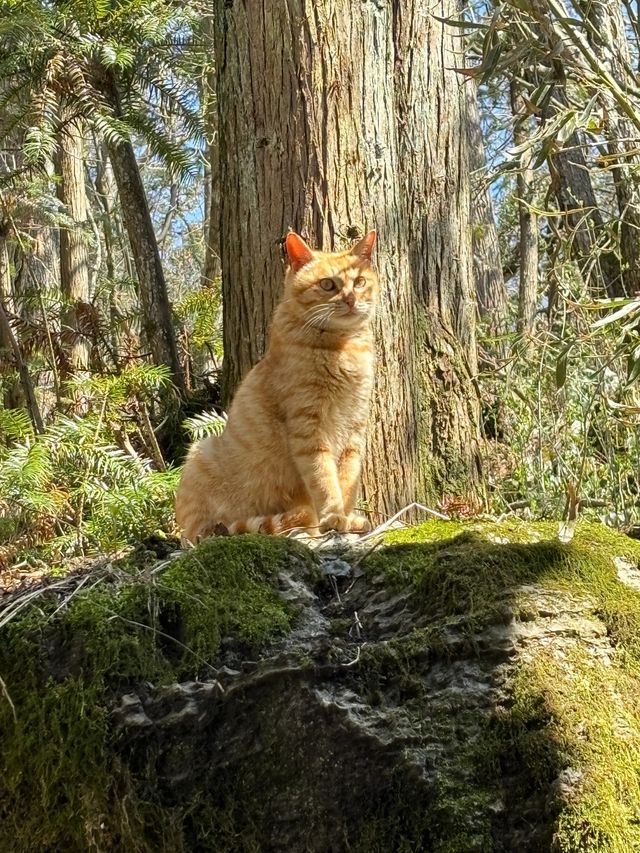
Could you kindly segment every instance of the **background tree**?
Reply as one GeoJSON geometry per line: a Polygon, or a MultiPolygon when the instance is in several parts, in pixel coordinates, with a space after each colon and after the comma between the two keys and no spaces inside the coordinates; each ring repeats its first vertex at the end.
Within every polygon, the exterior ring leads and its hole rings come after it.
{"type": "Polygon", "coordinates": [[[56,175],[58,196],[70,221],[67,227],[60,227],[60,273],[61,295],[63,302],[62,321],[64,338],[68,331],[70,337],[69,358],[63,365],[65,378],[70,372],[79,373],[90,367],[89,342],[82,328],[83,311],[89,306],[89,276],[87,218],[87,200],[85,186],[85,172],[84,143],[81,123],[62,107],[56,155],[56,175]]]}
{"type": "MultiPolygon", "coordinates": [[[[169,103],[191,136],[199,132],[200,120],[178,78],[181,29],[186,36],[191,12],[159,0],[130,0],[107,13],[101,4],[41,4],[35,0],[20,0],[11,4],[13,14],[0,33],[4,55],[0,68],[5,104],[11,106],[4,119],[5,130],[22,125],[26,130],[24,146],[25,166],[41,164],[56,151],[56,139],[66,126],[73,128],[80,115],[107,144],[122,202],[123,220],[132,249],[142,307],[142,322],[155,364],[169,364],[176,387],[184,386],[162,264],[131,138],[140,133],[150,147],[184,177],[192,167],[192,156],[183,140],[167,135],[162,109],[169,103]],[[59,111],[58,93],[64,92],[64,116],[59,111]]],[[[81,251],[74,236],[68,235],[76,253],[81,251]]]]}
{"type": "Polygon", "coordinates": [[[506,351],[504,338],[508,331],[508,297],[505,285],[499,239],[487,171],[484,142],[478,105],[477,87],[473,78],[465,82],[466,108],[466,120],[471,178],[471,212],[474,283],[479,316],[484,321],[491,348],[502,356],[506,351]]]}

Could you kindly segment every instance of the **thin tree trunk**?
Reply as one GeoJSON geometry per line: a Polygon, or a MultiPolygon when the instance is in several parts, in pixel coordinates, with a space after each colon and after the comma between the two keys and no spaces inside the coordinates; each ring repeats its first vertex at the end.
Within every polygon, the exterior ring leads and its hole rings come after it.
{"type": "MultiPolygon", "coordinates": [[[[0,223],[0,298],[5,310],[5,321],[0,326],[0,363],[4,362],[14,354],[13,333],[8,320],[8,313],[14,313],[15,308],[13,299],[9,253],[8,249],[7,238],[10,228],[9,223],[0,223]]],[[[5,386],[3,397],[4,406],[9,409],[22,407],[26,400],[23,387],[20,382],[7,375],[4,382],[5,386]]]]}
{"type": "MultiPolygon", "coordinates": [[[[489,337],[495,339],[505,335],[508,329],[508,298],[503,275],[503,268],[490,190],[485,180],[486,172],[486,160],[478,106],[478,96],[476,82],[470,78],[465,84],[469,154],[469,164],[471,172],[471,219],[473,242],[473,269],[478,311],[489,337]]],[[[488,345],[491,350],[502,356],[506,355],[506,345],[503,339],[488,345]]]]}
{"type": "MultiPolygon", "coordinates": [[[[170,368],[174,385],[183,395],[185,391],[184,378],[177,347],[170,304],[157,241],[133,145],[127,141],[107,145],[120,200],[124,224],[131,247],[138,279],[142,318],[142,326],[155,364],[165,364],[170,368]]],[[[121,115],[120,101],[116,83],[108,71],[104,70],[98,82],[116,115],[121,115]]]]}
{"type": "MultiPolygon", "coordinates": [[[[205,255],[202,277],[202,286],[209,286],[221,276],[220,243],[220,165],[218,131],[218,110],[216,98],[216,73],[215,66],[211,64],[204,75],[203,88],[205,135],[207,146],[207,160],[205,174],[205,221],[204,225],[205,255]]],[[[207,16],[203,24],[206,40],[213,48],[214,42],[214,16],[207,16]]]]}
{"type": "Polygon", "coordinates": [[[68,121],[59,135],[56,171],[59,178],[57,186],[58,197],[64,206],[66,215],[73,221],[60,228],[60,276],[63,305],[61,316],[63,343],[69,335],[69,363],[62,365],[62,379],[67,378],[70,373],[81,374],[89,368],[89,342],[82,327],[82,315],[89,301],[89,273],[87,243],[87,202],[85,184],[84,148],[82,132],[77,123],[68,121]]]}
{"type": "MultiPolygon", "coordinates": [[[[477,478],[478,406],[470,381],[475,369],[474,306],[470,283],[470,239],[463,96],[455,72],[444,69],[455,64],[446,28],[431,18],[432,8],[420,0],[410,12],[382,4],[297,0],[238,1],[217,6],[216,35],[221,173],[221,244],[224,308],[224,390],[227,401],[246,372],[263,355],[269,318],[281,292],[283,269],[279,242],[292,226],[319,247],[337,250],[373,226],[379,231],[377,263],[384,296],[377,321],[378,369],[364,479],[364,496],[379,513],[388,514],[418,497],[474,488],[477,478]]],[[[435,11],[444,18],[455,10],[444,1],[435,11]]]]}
{"type": "MultiPolygon", "coordinates": [[[[640,292],[640,152],[640,135],[634,124],[623,114],[606,87],[602,87],[599,93],[604,105],[603,118],[609,151],[615,165],[612,172],[618,206],[620,234],[620,251],[623,262],[622,277],[615,291],[610,296],[632,295],[640,292]]],[[[578,6],[591,26],[585,27],[586,38],[602,66],[608,71],[624,92],[636,89],[636,82],[633,78],[631,60],[624,20],[618,0],[591,0],[587,3],[579,1],[578,6]]],[[[629,102],[637,103],[632,95],[629,102]]]]}
{"type": "MultiPolygon", "coordinates": [[[[534,172],[532,166],[533,155],[530,149],[521,154],[521,166],[517,176],[517,191],[519,206],[520,275],[518,311],[518,329],[529,346],[534,327],[537,303],[539,246],[538,241],[538,218],[531,206],[534,200],[534,172]]],[[[529,118],[518,84],[514,80],[511,84],[511,104],[514,121],[513,138],[516,146],[522,145],[529,137],[527,126],[529,118]]]]}
{"type": "Polygon", "coordinates": [[[18,372],[24,397],[12,392],[5,398],[5,405],[9,408],[16,408],[22,405],[24,399],[36,433],[41,433],[45,431],[39,407],[37,402],[33,385],[19,345],[7,314],[6,305],[11,292],[10,270],[6,231],[4,224],[0,233],[0,354],[3,350],[11,353],[16,368],[18,372]]]}
{"type": "MultiPolygon", "coordinates": [[[[595,297],[613,297],[621,294],[624,289],[619,261],[615,254],[610,235],[606,231],[593,186],[581,138],[574,131],[559,150],[553,151],[548,158],[548,162],[553,189],[559,206],[566,214],[564,224],[570,243],[571,256],[577,264],[590,294],[595,297]]],[[[568,107],[564,78],[564,70],[556,62],[556,70],[559,81],[555,88],[554,100],[568,107]]],[[[546,118],[551,118],[553,114],[549,108],[546,118]]]]}
{"type": "Polygon", "coordinates": [[[100,212],[99,220],[101,224],[105,249],[105,260],[106,272],[109,283],[109,315],[110,321],[109,338],[115,366],[119,367],[119,338],[118,334],[119,320],[119,312],[117,304],[117,294],[115,250],[116,246],[115,223],[116,214],[113,204],[113,200],[116,190],[112,171],[106,148],[103,144],[94,140],[96,156],[96,175],[94,188],[95,196],[100,212]]]}

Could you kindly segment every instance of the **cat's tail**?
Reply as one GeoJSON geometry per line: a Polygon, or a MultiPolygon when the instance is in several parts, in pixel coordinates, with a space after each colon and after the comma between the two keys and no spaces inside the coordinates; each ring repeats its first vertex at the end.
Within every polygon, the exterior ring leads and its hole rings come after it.
{"type": "Polygon", "coordinates": [[[237,521],[228,526],[229,534],[257,533],[275,535],[284,534],[296,528],[302,528],[313,532],[312,528],[317,527],[318,520],[314,511],[311,507],[301,506],[276,515],[252,517],[242,521],[237,521]]]}

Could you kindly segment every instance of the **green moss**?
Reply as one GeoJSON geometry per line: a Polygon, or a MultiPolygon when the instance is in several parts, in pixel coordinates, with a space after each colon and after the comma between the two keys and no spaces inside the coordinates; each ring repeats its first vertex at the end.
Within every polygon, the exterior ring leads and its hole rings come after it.
{"type": "Polygon", "coordinates": [[[252,650],[287,632],[296,613],[276,593],[278,571],[293,565],[299,571],[309,570],[313,560],[306,550],[287,540],[247,536],[214,539],[181,557],[159,575],[102,576],[99,582],[78,591],[62,609],[56,599],[44,597],[0,631],[0,672],[13,706],[0,694],[0,728],[3,746],[0,758],[0,849],[17,853],[55,850],[76,851],[114,849],[132,851],[180,851],[182,815],[159,807],[157,782],[151,778],[137,778],[134,785],[111,751],[113,735],[108,716],[110,697],[131,683],[171,681],[205,672],[215,658],[222,638],[228,636],[252,650]]]}
{"type": "MultiPolygon", "coordinates": [[[[369,817],[351,849],[372,852],[486,853],[495,849],[496,801],[506,795],[506,815],[518,814],[533,796],[548,800],[549,844],[555,853],[627,853],[640,847],[640,594],[618,582],[613,558],[619,556],[640,564],[640,544],[596,524],[580,524],[568,545],[557,541],[558,524],[477,521],[433,522],[388,534],[386,547],[362,561],[364,572],[393,586],[412,589],[426,626],[386,643],[364,643],[359,664],[344,673],[373,705],[391,701],[423,741],[427,724],[430,744],[447,744],[446,757],[435,760],[427,803],[422,785],[412,785],[411,768],[399,762],[397,778],[366,806],[369,817]],[[594,659],[579,649],[561,659],[545,654],[520,666],[503,709],[484,721],[469,718],[469,707],[452,699],[438,711],[426,689],[424,673],[449,653],[451,628],[473,641],[474,631],[486,621],[531,617],[517,589],[524,583],[589,598],[615,644],[610,661],[594,659]],[[553,797],[553,782],[566,767],[581,774],[570,795],[553,797]]],[[[155,684],[209,674],[223,640],[230,638],[247,657],[289,630],[295,613],[277,594],[277,576],[284,566],[308,573],[313,561],[306,550],[287,540],[248,536],[213,539],[154,575],[151,570],[103,577],[92,589],[89,582],[58,613],[59,600],[44,598],[0,631],[0,672],[16,710],[0,695],[0,851],[123,850],[145,853],[182,850],[259,851],[263,814],[254,828],[246,808],[269,786],[284,798],[302,769],[295,748],[285,763],[275,738],[261,761],[249,754],[244,775],[207,781],[211,799],[196,792],[185,805],[167,808],[144,752],[135,772],[119,763],[108,713],[111,697],[147,680],[155,684]]],[[[263,718],[263,737],[283,724],[278,690],[256,696],[263,718]]],[[[353,620],[334,618],[333,631],[344,635],[353,620]]],[[[303,719],[298,721],[300,744],[307,737],[303,719]]]]}
{"type": "Polygon", "coordinates": [[[512,709],[496,722],[502,741],[529,771],[532,782],[539,786],[548,785],[564,768],[570,768],[575,780],[572,789],[562,795],[558,792],[551,806],[555,813],[552,849],[555,853],[582,853],[599,851],[626,853],[640,849],[640,681],[637,673],[620,664],[596,661],[582,650],[577,649],[561,661],[544,652],[533,662],[522,666],[514,684],[512,709]]]}
{"type": "MultiPolygon", "coordinates": [[[[199,659],[209,659],[215,654],[223,637],[229,634],[249,648],[254,648],[288,631],[291,623],[292,611],[278,594],[276,588],[277,575],[287,561],[295,560],[299,570],[308,569],[312,562],[308,551],[297,543],[285,539],[257,536],[213,538],[174,563],[162,576],[156,588],[165,608],[172,606],[172,617],[179,627],[180,641],[199,659]],[[223,559],[224,571],[219,570],[223,559]]],[[[189,663],[187,652],[184,662],[189,663]]]]}
{"type": "MultiPolygon", "coordinates": [[[[487,830],[492,818],[488,806],[505,772],[517,779],[507,791],[507,811],[517,815],[531,799],[547,796],[548,848],[557,853],[622,853],[640,849],[640,593],[619,581],[614,560],[620,556],[640,566],[640,544],[599,524],[579,524],[570,544],[558,541],[558,523],[485,522],[431,522],[387,535],[387,546],[362,564],[369,576],[382,577],[401,588],[413,587],[419,608],[430,617],[430,627],[390,643],[393,665],[402,673],[405,659],[427,655],[435,659],[444,652],[439,638],[453,617],[459,629],[461,617],[476,629],[485,620],[495,622],[497,612],[528,618],[516,588],[529,584],[587,598],[606,626],[614,648],[610,660],[595,658],[580,646],[560,658],[541,652],[534,662],[521,665],[511,687],[511,702],[490,721],[479,743],[462,745],[455,766],[442,768],[429,818],[430,833],[447,842],[432,844],[434,851],[494,850],[487,830]],[[554,781],[565,768],[572,768],[579,780],[570,791],[553,795],[554,781]],[[464,827],[463,815],[474,811],[474,802],[485,823],[473,840],[464,827]],[[434,815],[440,815],[441,827],[434,829],[434,815]]],[[[384,668],[384,657],[378,656],[374,666],[384,668]]]]}
{"type": "Polygon", "coordinates": [[[387,547],[374,553],[362,566],[369,576],[381,575],[398,588],[412,587],[424,612],[436,618],[463,614],[471,619],[492,615],[513,600],[514,587],[534,583],[547,587],[585,594],[592,598],[615,639],[633,653],[640,656],[640,593],[621,585],[616,573],[614,558],[621,557],[640,563],[640,543],[623,536],[600,524],[579,524],[571,543],[564,544],[558,540],[558,523],[430,521],[422,525],[390,533],[386,538],[387,547]]]}

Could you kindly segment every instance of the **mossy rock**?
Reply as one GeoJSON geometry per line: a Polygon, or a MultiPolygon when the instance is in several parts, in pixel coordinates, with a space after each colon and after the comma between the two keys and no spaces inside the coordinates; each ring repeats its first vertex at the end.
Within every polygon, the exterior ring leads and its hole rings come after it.
{"type": "Polygon", "coordinates": [[[110,714],[113,698],[134,685],[146,684],[148,689],[187,678],[216,678],[215,661],[223,641],[235,643],[236,654],[252,657],[266,644],[288,632],[297,611],[278,594],[278,574],[286,570],[309,576],[315,562],[307,550],[287,540],[249,536],[214,539],[181,557],[157,575],[135,571],[101,572],[81,588],[76,587],[66,604],[52,587],[0,630],[0,666],[4,695],[0,697],[0,731],[3,737],[0,764],[0,851],[181,850],[182,829],[175,827],[176,815],[159,811],[159,794],[151,785],[138,782],[119,758],[110,714]]]}
{"type": "Polygon", "coordinates": [[[559,543],[557,523],[435,522],[388,534],[384,548],[353,556],[356,574],[333,585],[321,579],[316,558],[305,547],[286,540],[252,536],[216,538],[163,567],[91,573],[63,593],[43,593],[0,630],[0,671],[7,694],[0,698],[0,850],[26,851],[328,851],[458,853],[571,853],[640,851],[640,590],[620,581],[621,560],[633,576],[640,562],[640,544],[599,525],[579,525],[570,543],[559,543]]]}

